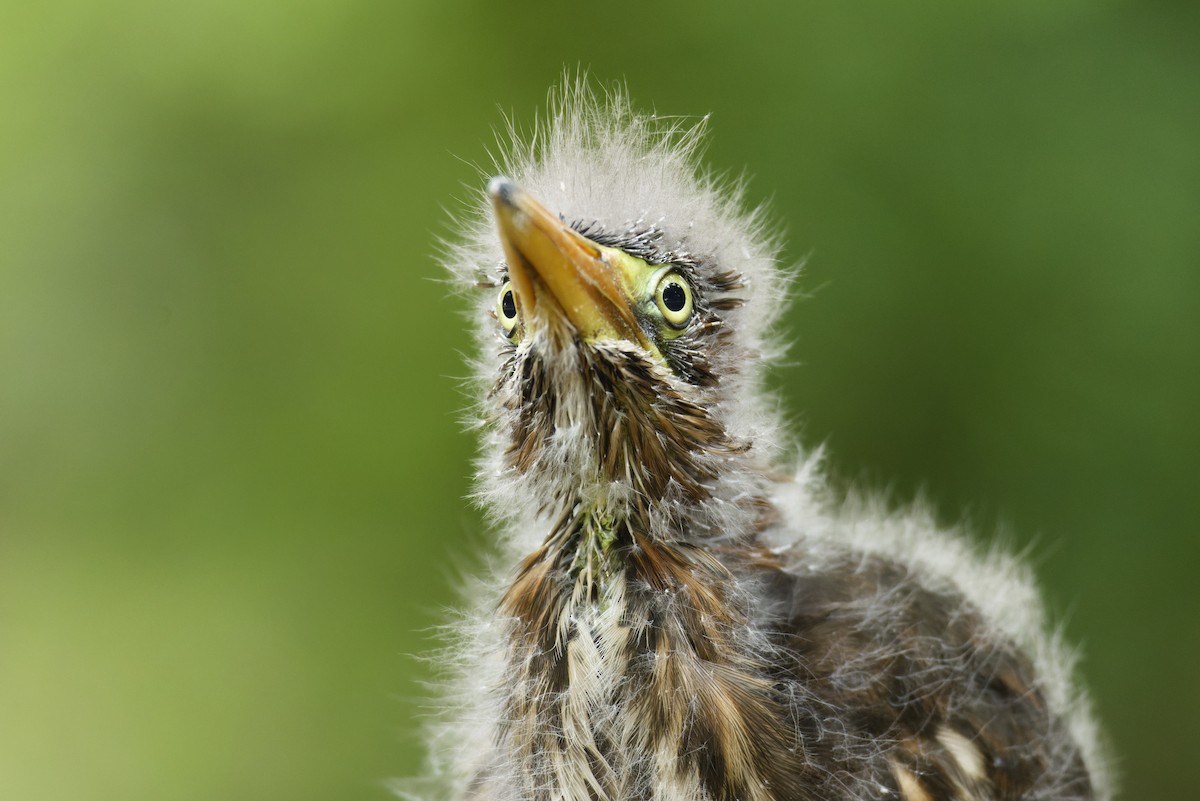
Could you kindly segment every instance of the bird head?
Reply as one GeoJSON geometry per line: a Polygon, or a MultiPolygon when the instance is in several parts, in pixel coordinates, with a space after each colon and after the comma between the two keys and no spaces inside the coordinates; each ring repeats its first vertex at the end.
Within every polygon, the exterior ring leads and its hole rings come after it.
{"type": "Polygon", "coordinates": [[[449,251],[450,267],[482,291],[476,308],[482,351],[479,367],[484,382],[485,451],[480,473],[484,497],[500,514],[560,516],[583,507],[609,519],[629,518],[648,533],[675,538],[683,529],[728,534],[746,530],[763,513],[762,470],[779,444],[774,406],[761,387],[762,369],[773,352],[767,332],[786,292],[787,279],[776,267],[774,246],[756,213],[742,212],[740,185],[713,179],[698,169],[696,155],[704,124],[684,130],[658,119],[635,114],[621,93],[598,100],[577,85],[552,102],[549,120],[498,166],[506,175],[489,180],[481,211],[468,237],[449,251]]]}

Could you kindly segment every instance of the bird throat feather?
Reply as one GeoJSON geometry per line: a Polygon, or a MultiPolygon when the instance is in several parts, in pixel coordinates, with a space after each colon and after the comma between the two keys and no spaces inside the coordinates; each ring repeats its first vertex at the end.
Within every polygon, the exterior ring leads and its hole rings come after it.
{"type": "Polygon", "coordinates": [[[681,388],[682,381],[626,343],[571,343],[539,349],[534,342],[513,349],[493,390],[495,425],[508,433],[504,464],[524,481],[528,492],[540,501],[541,511],[556,515],[577,504],[599,509],[602,514],[629,519],[646,531],[662,531],[675,509],[712,500],[719,478],[748,446],[734,441],[693,392],[689,394],[681,388]]]}

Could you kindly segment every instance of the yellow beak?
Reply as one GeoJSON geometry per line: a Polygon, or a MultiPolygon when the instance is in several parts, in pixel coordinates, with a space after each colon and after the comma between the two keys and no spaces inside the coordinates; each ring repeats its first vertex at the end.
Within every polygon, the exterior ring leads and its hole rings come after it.
{"type": "Polygon", "coordinates": [[[656,351],[639,324],[624,288],[619,251],[600,245],[581,235],[506,178],[498,177],[489,181],[488,190],[506,257],[515,297],[525,328],[548,326],[565,319],[584,340],[630,340],[651,351],[656,351]]]}

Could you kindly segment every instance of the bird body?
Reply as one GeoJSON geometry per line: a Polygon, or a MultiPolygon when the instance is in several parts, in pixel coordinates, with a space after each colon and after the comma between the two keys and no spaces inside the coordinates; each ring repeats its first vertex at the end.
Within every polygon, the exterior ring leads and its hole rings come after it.
{"type": "Polygon", "coordinates": [[[482,438],[478,496],[501,535],[499,566],[467,591],[478,606],[457,631],[453,704],[433,746],[436,770],[454,801],[708,801],[1107,799],[1112,793],[1086,699],[1072,681],[1072,655],[1049,630],[1025,565],[1004,553],[981,554],[917,510],[897,515],[867,500],[836,503],[823,483],[820,453],[783,468],[793,450],[761,377],[778,350],[770,332],[788,287],[758,213],[742,212],[740,189],[708,178],[695,167],[701,129],[680,130],[634,113],[620,93],[598,100],[574,85],[553,104],[549,121],[500,166],[508,176],[489,183],[486,205],[446,255],[450,268],[478,297],[482,438]]]}

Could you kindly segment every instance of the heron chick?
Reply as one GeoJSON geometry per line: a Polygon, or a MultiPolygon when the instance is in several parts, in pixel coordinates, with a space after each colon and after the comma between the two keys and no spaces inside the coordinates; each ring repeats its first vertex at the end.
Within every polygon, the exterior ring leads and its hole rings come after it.
{"type": "Polygon", "coordinates": [[[453,801],[816,801],[884,799],[903,801],[1108,799],[1113,792],[1086,698],[1073,681],[1071,653],[1048,628],[1027,567],[1002,553],[978,554],[959,534],[939,529],[922,511],[894,512],[872,502],[836,502],[825,488],[818,456],[796,456],[762,378],[777,349],[770,333],[789,283],[758,213],[743,212],[740,187],[708,177],[696,164],[702,125],[685,131],[634,112],[623,93],[598,99],[576,85],[552,102],[548,119],[500,164],[462,238],[447,250],[448,266],[477,299],[482,446],[477,490],[500,535],[499,567],[469,591],[476,608],[458,632],[454,709],[433,747],[437,771],[453,801]]]}

